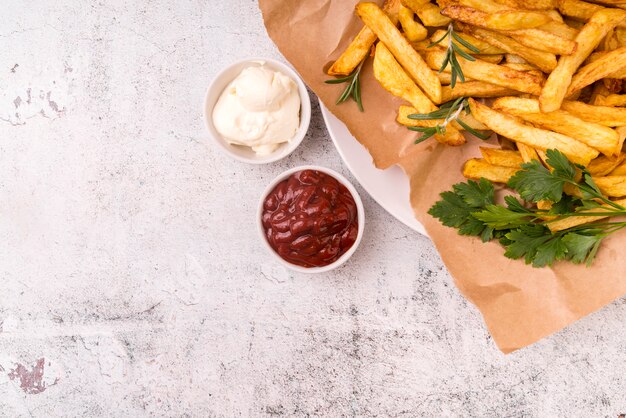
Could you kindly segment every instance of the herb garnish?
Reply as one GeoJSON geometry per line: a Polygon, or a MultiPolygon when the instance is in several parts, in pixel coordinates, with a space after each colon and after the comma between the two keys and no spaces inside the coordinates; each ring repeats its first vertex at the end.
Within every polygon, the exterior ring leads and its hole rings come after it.
{"type": "Polygon", "coordinates": [[[337,100],[336,104],[340,104],[344,102],[349,98],[351,98],[356,102],[359,109],[362,113],[364,110],[362,103],[361,94],[360,75],[365,59],[355,68],[355,69],[350,75],[343,77],[334,79],[326,80],[325,83],[330,84],[348,83],[343,92],[337,100]]]}
{"type": "Polygon", "coordinates": [[[448,40],[448,44],[446,50],[446,54],[443,63],[438,72],[440,73],[444,71],[446,67],[450,64],[451,70],[451,81],[450,85],[453,89],[456,84],[457,76],[463,83],[466,81],[460,65],[456,56],[457,52],[462,57],[469,61],[475,61],[475,58],[460,48],[457,42],[472,52],[476,53],[480,53],[480,50],[476,47],[472,45],[461,37],[454,31],[453,24],[450,23],[444,36],[428,45],[428,49],[441,43],[447,36],[448,40]]]}
{"type": "Polygon", "coordinates": [[[415,141],[416,144],[424,141],[437,134],[444,134],[446,131],[446,127],[450,122],[454,121],[464,128],[465,130],[479,138],[485,140],[491,136],[482,134],[466,124],[459,117],[465,109],[466,114],[470,114],[470,110],[467,98],[461,97],[453,101],[448,102],[442,105],[438,110],[425,114],[412,114],[408,115],[408,119],[419,120],[439,120],[443,119],[442,123],[432,127],[409,127],[408,129],[422,133],[423,135],[415,141]]]}
{"type": "Polygon", "coordinates": [[[484,242],[496,239],[506,248],[505,256],[514,259],[524,258],[525,262],[536,267],[544,267],[562,259],[591,265],[603,238],[626,227],[626,222],[608,222],[584,224],[553,232],[549,229],[550,223],[564,220],[569,217],[594,216],[614,217],[626,215],[626,208],[604,197],[585,168],[570,162],[565,155],[557,150],[547,150],[547,163],[553,170],[549,170],[536,161],[522,164],[522,169],[511,178],[508,184],[527,202],[535,203],[541,200],[548,200],[555,203],[549,211],[528,206],[514,196],[505,196],[505,205],[495,204],[495,193],[492,183],[484,179],[454,185],[452,190],[441,194],[442,199],[429,210],[429,214],[437,218],[445,225],[459,229],[461,235],[480,236],[484,242]],[[581,194],[580,198],[563,194],[563,187],[567,184],[575,186],[581,194]]]}

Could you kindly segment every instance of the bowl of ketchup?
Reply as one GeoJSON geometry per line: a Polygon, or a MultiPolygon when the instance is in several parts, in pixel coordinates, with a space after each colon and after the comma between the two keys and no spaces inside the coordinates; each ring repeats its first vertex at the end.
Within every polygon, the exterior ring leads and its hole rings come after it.
{"type": "Polygon", "coordinates": [[[308,273],[321,273],[334,269],[345,263],[356,250],[362,237],[364,225],[364,211],[362,202],[355,188],[340,174],[330,169],[318,166],[301,166],[286,171],[273,180],[262,195],[258,209],[258,227],[264,244],[275,258],[285,266],[296,271],[308,273]]]}

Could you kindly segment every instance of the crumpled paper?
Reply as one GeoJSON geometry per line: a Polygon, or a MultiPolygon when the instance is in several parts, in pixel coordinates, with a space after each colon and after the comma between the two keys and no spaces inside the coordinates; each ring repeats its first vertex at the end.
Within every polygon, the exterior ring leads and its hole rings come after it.
{"type": "Polygon", "coordinates": [[[538,341],[626,294],[626,257],[618,257],[619,249],[626,244],[626,233],[618,234],[605,240],[592,268],[560,262],[552,268],[535,269],[517,260],[511,260],[503,256],[504,249],[497,243],[482,243],[478,238],[459,236],[455,229],[442,226],[438,221],[427,214],[427,210],[437,201],[441,192],[450,189],[453,184],[464,180],[460,168],[468,158],[479,156],[478,146],[486,143],[475,139],[462,147],[446,147],[434,141],[413,145],[416,134],[395,123],[397,108],[403,102],[384,91],[374,79],[370,65],[365,65],[362,75],[362,95],[365,112],[360,113],[353,101],[337,106],[335,102],[343,87],[323,83],[328,77],[324,71],[342,52],[363,25],[353,12],[358,0],[258,0],[268,33],[280,50],[331,112],[346,124],[350,131],[369,152],[377,168],[384,169],[398,163],[410,179],[410,200],[416,217],[425,227],[462,294],[478,307],[495,342],[503,352],[508,353],[538,341]]]}

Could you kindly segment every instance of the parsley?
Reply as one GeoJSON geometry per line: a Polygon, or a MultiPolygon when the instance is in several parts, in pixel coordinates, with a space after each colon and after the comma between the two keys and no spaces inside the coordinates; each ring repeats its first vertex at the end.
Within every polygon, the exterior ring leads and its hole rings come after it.
{"type": "Polygon", "coordinates": [[[548,266],[562,260],[591,265],[604,238],[626,227],[626,222],[608,222],[583,224],[553,233],[548,227],[549,223],[573,216],[598,216],[598,212],[588,210],[603,207],[606,211],[601,214],[609,218],[626,215],[626,208],[604,197],[585,168],[571,163],[566,156],[557,150],[547,150],[549,170],[536,161],[524,164],[519,172],[511,178],[508,185],[519,194],[523,201],[513,196],[506,196],[504,205],[495,203],[495,194],[493,186],[488,180],[482,179],[477,182],[472,180],[454,185],[452,190],[441,194],[442,199],[429,210],[429,214],[437,218],[445,225],[459,229],[461,235],[480,236],[484,242],[496,239],[505,247],[505,256],[514,259],[524,259],[526,263],[538,267],[548,266]],[[574,197],[564,194],[564,187],[567,183],[578,189],[582,198],[574,197]],[[542,200],[548,200],[554,203],[549,211],[541,210],[531,205],[542,200]]]}

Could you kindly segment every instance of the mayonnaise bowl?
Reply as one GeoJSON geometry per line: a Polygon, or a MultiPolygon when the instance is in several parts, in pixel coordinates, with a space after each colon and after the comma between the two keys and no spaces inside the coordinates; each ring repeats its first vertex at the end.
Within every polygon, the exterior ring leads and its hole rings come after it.
{"type": "Polygon", "coordinates": [[[275,60],[263,58],[251,58],[234,63],[217,74],[209,86],[205,99],[204,108],[205,124],[214,143],[223,151],[237,160],[253,164],[264,164],[277,161],[291,154],[303,140],[309,127],[311,112],[310,98],[306,86],[298,74],[289,66],[275,60]],[[218,102],[228,86],[241,74],[244,69],[251,67],[260,67],[262,66],[280,73],[290,78],[296,84],[300,102],[299,123],[293,136],[289,141],[279,144],[276,149],[265,155],[259,154],[250,147],[242,145],[234,145],[219,132],[214,122],[213,115],[218,102]]]}

